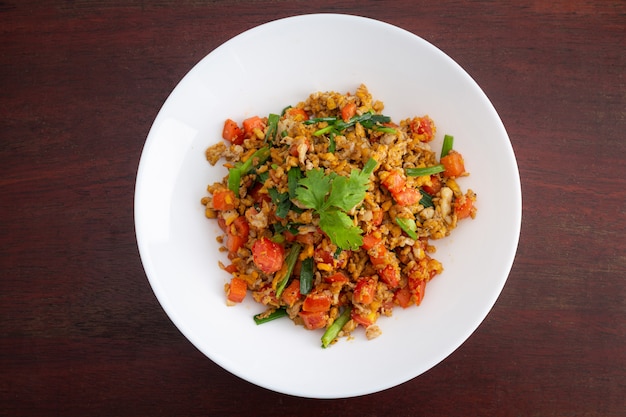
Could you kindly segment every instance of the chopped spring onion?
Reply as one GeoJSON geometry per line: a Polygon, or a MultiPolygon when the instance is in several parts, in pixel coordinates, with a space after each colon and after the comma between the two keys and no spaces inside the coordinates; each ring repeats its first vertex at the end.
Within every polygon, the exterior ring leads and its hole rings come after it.
{"type": "Polygon", "coordinates": [[[419,237],[416,235],[417,227],[416,223],[413,219],[407,218],[403,218],[395,217],[395,222],[408,236],[415,240],[419,237]]]}
{"type": "Polygon", "coordinates": [[[442,147],[440,159],[441,158],[445,156],[452,150],[453,146],[454,139],[453,136],[449,135],[445,135],[442,147]]]}
{"type": "Polygon", "coordinates": [[[431,207],[435,206],[434,205],[432,201],[432,196],[426,192],[420,189],[420,193],[422,194],[422,197],[419,203],[425,208],[431,207]]]}
{"type": "Polygon", "coordinates": [[[270,155],[270,151],[268,147],[263,147],[255,152],[243,163],[239,163],[234,167],[229,169],[228,184],[228,188],[239,198],[239,188],[242,177],[251,171],[255,160],[260,164],[264,163],[270,155]]]}
{"type": "Polygon", "coordinates": [[[336,318],[334,322],[327,328],[321,339],[323,348],[327,348],[335,339],[339,333],[346,323],[350,320],[351,316],[351,308],[346,308],[341,314],[340,316],[336,318]]]}
{"type": "Polygon", "coordinates": [[[443,164],[439,164],[434,166],[429,167],[417,168],[407,168],[405,171],[407,176],[423,176],[436,174],[437,173],[442,172],[446,169],[443,164]]]}
{"type": "Polygon", "coordinates": [[[256,324],[258,325],[262,324],[287,316],[287,312],[284,308],[280,308],[275,310],[269,314],[264,313],[260,313],[254,316],[253,318],[256,324]]]}
{"type": "Polygon", "coordinates": [[[277,273],[284,273],[277,285],[275,297],[279,300],[287,284],[292,273],[302,247],[299,243],[294,243],[285,259],[285,266],[277,273]]]}
{"type": "Polygon", "coordinates": [[[273,142],[277,132],[278,127],[278,123],[280,119],[280,116],[276,114],[270,114],[268,117],[268,127],[266,132],[265,139],[266,143],[271,143],[273,142]]]}
{"type": "Polygon", "coordinates": [[[311,256],[302,261],[302,265],[300,275],[300,293],[304,295],[308,294],[311,290],[313,285],[313,268],[314,260],[311,256]]]}

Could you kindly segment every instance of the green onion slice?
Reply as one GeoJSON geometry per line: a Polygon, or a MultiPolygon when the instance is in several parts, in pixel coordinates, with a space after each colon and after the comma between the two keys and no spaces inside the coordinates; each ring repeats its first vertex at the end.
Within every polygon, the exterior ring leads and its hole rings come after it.
{"type": "Polygon", "coordinates": [[[321,339],[323,348],[327,348],[335,339],[339,333],[346,323],[350,320],[351,316],[351,308],[346,308],[341,314],[340,316],[336,318],[332,325],[327,328],[321,339]]]}
{"type": "Polygon", "coordinates": [[[445,170],[444,164],[439,164],[434,166],[429,167],[417,168],[407,168],[405,171],[407,176],[421,176],[432,175],[441,172],[445,170]]]}

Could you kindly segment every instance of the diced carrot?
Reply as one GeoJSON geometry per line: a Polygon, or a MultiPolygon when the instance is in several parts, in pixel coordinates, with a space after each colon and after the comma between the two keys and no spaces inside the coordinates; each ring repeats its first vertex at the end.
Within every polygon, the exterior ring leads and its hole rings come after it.
{"type": "Polygon", "coordinates": [[[294,278],[290,283],[284,290],[281,296],[282,300],[290,307],[292,307],[296,301],[300,298],[300,281],[294,278]]]}
{"type": "Polygon", "coordinates": [[[213,193],[213,208],[220,211],[227,210],[231,210],[235,208],[235,193],[228,189],[222,189],[213,193]]]}
{"type": "Polygon", "coordinates": [[[230,282],[230,285],[228,286],[227,297],[228,300],[234,303],[238,303],[242,302],[245,297],[247,293],[247,286],[246,282],[242,279],[235,277],[233,277],[230,282]]]}
{"type": "Polygon", "coordinates": [[[263,131],[265,128],[266,124],[264,120],[258,116],[254,116],[249,118],[248,118],[243,121],[243,126],[245,137],[252,137],[255,129],[259,129],[263,131]]]}
{"type": "Polygon", "coordinates": [[[222,137],[226,140],[231,142],[234,144],[239,144],[243,143],[244,137],[244,133],[241,129],[236,122],[231,119],[227,119],[224,124],[223,132],[222,133],[222,137]]]}
{"type": "Polygon", "coordinates": [[[451,150],[447,155],[443,157],[440,161],[444,166],[444,176],[451,178],[455,178],[460,176],[465,172],[464,161],[462,155],[458,152],[451,150]]]}
{"type": "Polygon", "coordinates": [[[374,300],[376,292],[377,282],[371,277],[363,277],[358,279],[353,293],[353,298],[354,302],[362,304],[371,304],[374,300]]]}
{"type": "Polygon", "coordinates": [[[308,294],[305,299],[302,305],[302,311],[312,312],[329,311],[331,306],[332,299],[331,295],[325,292],[321,291],[316,291],[308,294]]]}
{"type": "Polygon", "coordinates": [[[355,102],[348,102],[341,110],[341,116],[344,122],[348,122],[350,119],[356,115],[356,111],[357,107],[355,102]]]}
{"type": "Polygon", "coordinates": [[[328,313],[324,311],[314,312],[305,311],[301,311],[298,313],[301,318],[306,328],[310,330],[313,330],[325,327],[328,319],[328,313]]]}

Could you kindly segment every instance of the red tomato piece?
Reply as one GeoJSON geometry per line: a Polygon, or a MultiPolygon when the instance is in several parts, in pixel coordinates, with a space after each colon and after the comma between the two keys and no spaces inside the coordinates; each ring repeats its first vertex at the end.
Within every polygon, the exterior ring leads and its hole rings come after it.
{"type": "Polygon", "coordinates": [[[378,244],[382,241],[382,239],[377,237],[370,233],[363,236],[363,243],[362,247],[366,250],[368,250],[372,248],[378,244]]]}
{"type": "Polygon", "coordinates": [[[400,192],[405,188],[406,183],[406,179],[403,174],[400,170],[394,170],[387,175],[382,182],[382,185],[389,190],[392,194],[400,192]]]}
{"type": "Polygon", "coordinates": [[[264,131],[266,124],[264,120],[258,116],[253,116],[243,121],[243,126],[245,137],[253,137],[255,129],[259,129],[262,131],[264,131]]]}
{"type": "Polygon", "coordinates": [[[244,216],[240,216],[235,219],[231,225],[227,227],[226,246],[229,252],[234,253],[246,243],[248,239],[249,233],[249,225],[247,221],[244,216]]]}
{"type": "Polygon", "coordinates": [[[334,274],[326,277],[324,279],[325,282],[330,284],[337,283],[346,283],[350,280],[349,279],[345,274],[341,272],[338,272],[334,274]]]}
{"type": "Polygon", "coordinates": [[[317,312],[300,311],[298,314],[301,318],[306,328],[310,330],[313,330],[325,327],[328,320],[328,313],[323,311],[317,312]]]}
{"type": "Polygon", "coordinates": [[[394,267],[394,265],[389,264],[379,273],[381,280],[387,284],[391,289],[398,287],[400,280],[400,271],[398,267],[394,267]]]}
{"type": "Polygon", "coordinates": [[[403,308],[405,308],[409,307],[412,303],[411,297],[412,297],[411,291],[408,288],[404,287],[394,293],[394,297],[393,298],[395,303],[399,305],[403,308]]]}
{"type": "Polygon", "coordinates": [[[440,161],[445,167],[444,174],[446,177],[453,178],[458,177],[465,173],[464,160],[461,154],[453,150],[451,150],[447,155],[443,157],[440,161]]]}
{"type": "Polygon", "coordinates": [[[348,123],[350,119],[356,115],[356,113],[357,107],[355,102],[348,102],[341,110],[341,116],[344,122],[348,123]]]}
{"type": "Polygon", "coordinates": [[[410,128],[413,133],[419,136],[419,140],[422,142],[431,142],[434,138],[434,134],[435,128],[433,120],[427,116],[419,117],[413,118],[410,124],[410,128]]]}
{"type": "Polygon", "coordinates": [[[455,214],[456,214],[458,220],[469,217],[471,213],[473,207],[473,203],[472,199],[468,198],[468,197],[464,195],[457,199],[456,199],[453,205],[455,214]]]}
{"type": "Polygon", "coordinates": [[[357,323],[361,325],[366,328],[370,326],[375,323],[376,319],[376,313],[372,312],[368,314],[360,314],[354,310],[351,313],[351,318],[357,323]]]}
{"type": "Polygon", "coordinates": [[[222,136],[224,139],[234,144],[242,144],[244,139],[244,133],[240,127],[238,126],[236,122],[228,118],[225,122],[223,129],[222,136]]]}
{"type": "Polygon", "coordinates": [[[245,297],[247,293],[247,286],[246,282],[242,279],[235,277],[233,277],[228,288],[227,295],[228,300],[234,303],[238,303],[242,302],[245,297]]]}
{"type": "Polygon", "coordinates": [[[286,114],[291,118],[297,121],[302,121],[307,120],[309,119],[309,115],[307,113],[304,109],[291,107],[292,108],[290,108],[286,110],[286,114]]]}
{"type": "Polygon", "coordinates": [[[363,277],[358,279],[353,293],[353,300],[355,303],[366,304],[371,304],[374,300],[376,292],[377,282],[371,277],[363,277]]]}
{"type": "Polygon", "coordinates": [[[425,293],[426,283],[427,281],[423,279],[416,279],[409,277],[408,283],[410,291],[414,297],[415,304],[420,305],[424,297],[425,293]]]}
{"type": "Polygon", "coordinates": [[[303,303],[302,308],[303,311],[312,312],[320,312],[329,311],[331,306],[332,299],[331,295],[325,292],[319,291],[315,291],[317,292],[312,292],[307,295],[303,303]]]}
{"type": "Polygon", "coordinates": [[[216,191],[213,195],[213,208],[220,211],[227,210],[231,210],[235,208],[235,193],[228,189],[221,189],[223,190],[216,191]]]}
{"type": "Polygon", "coordinates": [[[256,266],[262,271],[268,274],[276,272],[281,269],[283,264],[285,251],[283,246],[270,240],[264,236],[263,238],[256,240],[252,247],[253,259],[256,266]]]}
{"type": "Polygon", "coordinates": [[[416,189],[410,188],[406,188],[397,193],[392,193],[394,200],[401,206],[407,206],[417,204],[421,200],[422,194],[416,189]]]}
{"type": "Polygon", "coordinates": [[[430,185],[426,184],[421,187],[424,191],[432,196],[436,195],[440,190],[442,186],[441,182],[438,176],[434,175],[431,175],[430,180],[430,185]]]}
{"type": "Polygon", "coordinates": [[[281,296],[282,301],[284,301],[291,308],[295,303],[301,296],[300,291],[300,281],[294,278],[290,283],[284,290],[281,296]]]}

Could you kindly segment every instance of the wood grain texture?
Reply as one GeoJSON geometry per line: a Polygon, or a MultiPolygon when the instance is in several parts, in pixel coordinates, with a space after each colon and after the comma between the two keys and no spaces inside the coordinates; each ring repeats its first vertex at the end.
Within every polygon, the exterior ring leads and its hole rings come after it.
{"type": "Polygon", "coordinates": [[[15,416],[207,415],[398,416],[623,416],[626,412],[626,238],[626,3],[622,1],[565,0],[551,1],[268,1],[99,1],[0,1],[0,364],[0,415],[15,416]],[[398,387],[365,397],[331,401],[301,399],[274,393],[240,380],[204,357],[175,328],[161,309],[145,277],[136,246],[133,219],[134,182],[142,146],[155,116],[172,89],[191,67],[226,40],[252,27],[281,17],[314,12],[350,13],[376,18],[407,29],[436,45],[463,66],[487,93],[504,121],[518,159],[523,191],[523,224],[517,257],[504,291],[489,316],[467,342],[443,362],[421,376],[398,387]]]}

